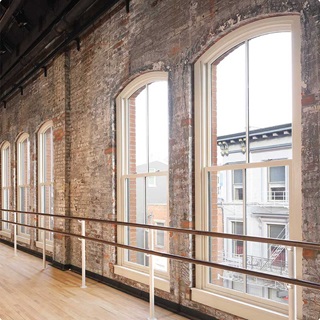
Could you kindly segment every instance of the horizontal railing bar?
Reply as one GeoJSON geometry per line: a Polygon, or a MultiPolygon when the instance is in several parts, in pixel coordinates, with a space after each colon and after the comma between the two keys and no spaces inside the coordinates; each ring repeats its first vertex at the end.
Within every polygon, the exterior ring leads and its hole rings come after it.
{"type": "MultiPolygon", "coordinates": [[[[252,242],[257,242],[261,243],[274,244],[285,246],[289,246],[307,249],[316,250],[320,250],[320,243],[302,242],[303,241],[281,239],[275,238],[264,238],[255,236],[241,235],[232,234],[207,231],[203,231],[192,229],[187,229],[171,227],[143,224],[120,221],[112,220],[105,220],[93,218],[80,217],[74,216],[68,216],[53,214],[33,212],[21,211],[14,210],[8,209],[0,209],[0,211],[16,213],[31,214],[65,219],[80,220],[103,223],[112,224],[131,227],[152,229],[170,232],[186,233],[187,234],[203,236],[212,237],[216,237],[226,239],[240,240],[252,242]]],[[[7,221],[11,223],[13,222],[7,221]]]]}
{"type": "Polygon", "coordinates": [[[100,239],[89,237],[67,232],[54,230],[46,228],[34,226],[27,225],[16,222],[17,223],[1,219],[0,220],[9,223],[41,230],[55,233],[67,236],[77,237],[79,239],[83,239],[121,248],[158,256],[170,259],[172,259],[188,263],[197,264],[208,267],[213,267],[224,270],[241,273],[252,276],[286,283],[300,286],[313,289],[320,290],[320,283],[314,283],[309,281],[292,278],[290,278],[259,272],[237,267],[230,266],[198,259],[194,259],[172,254],[155,251],[132,246],[100,239]]]}

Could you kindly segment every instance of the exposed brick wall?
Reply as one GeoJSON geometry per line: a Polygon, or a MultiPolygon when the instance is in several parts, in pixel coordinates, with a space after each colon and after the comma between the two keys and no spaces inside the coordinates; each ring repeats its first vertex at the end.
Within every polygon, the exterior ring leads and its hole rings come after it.
{"type": "MultiPolygon", "coordinates": [[[[48,76],[39,73],[25,85],[23,96],[18,93],[0,111],[0,143],[7,139],[11,145],[12,185],[16,179],[15,139],[20,132],[27,132],[30,136],[31,173],[31,208],[37,210],[37,132],[42,123],[51,119],[54,125],[54,153],[55,213],[107,219],[116,219],[116,115],[114,99],[129,82],[143,72],[155,70],[163,70],[169,72],[169,146],[170,156],[169,179],[169,201],[170,225],[177,227],[194,227],[194,121],[193,98],[193,65],[200,55],[219,39],[239,26],[260,18],[282,14],[300,14],[302,31],[302,69],[303,89],[302,128],[303,236],[305,240],[320,242],[319,191],[320,101],[319,97],[320,79],[320,22],[318,1],[239,0],[189,0],[131,0],[129,15],[121,2],[92,26],[81,38],[80,51],[73,46],[66,52],[55,58],[48,67],[48,76]]],[[[193,308],[221,319],[236,319],[238,318],[190,301],[190,287],[195,285],[193,268],[181,262],[170,262],[171,281],[169,294],[156,290],[157,295],[193,308]]],[[[87,269],[147,291],[148,287],[115,275],[113,269],[117,256],[113,247],[87,242],[87,269]]],[[[55,236],[54,260],[81,267],[80,240],[55,236]]],[[[187,235],[171,235],[170,253],[194,257],[194,242],[187,235]]],[[[304,313],[305,319],[316,319],[320,311],[320,292],[304,291],[305,302],[304,313]]],[[[116,240],[116,230],[114,226],[91,223],[87,225],[87,235],[112,241],[116,240]]],[[[304,263],[304,275],[308,279],[320,280],[320,274],[314,274],[316,254],[306,256],[304,263]]],[[[76,233],[81,231],[78,221],[69,222],[58,220],[55,227],[76,233]]],[[[11,191],[11,207],[16,205],[15,193],[11,191]]],[[[31,248],[35,249],[34,232],[31,232],[31,248]]]]}
{"type": "MultiPolygon", "coordinates": [[[[314,242],[320,242],[320,135],[320,86],[319,82],[320,78],[320,7],[319,3],[311,1],[305,4],[301,17],[303,27],[302,32],[302,180],[303,218],[302,231],[304,240],[314,242]]],[[[303,253],[303,274],[305,279],[311,281],[319,281],[320,277],[320,251],[315,251],[305,250],[303,253]]],[[[320,292],[313,290],[303,290],[304,312],[304,319],[318,320],[320,313],[320,292]]]]}
{"type": "MultiPolygon", "coordinates": [[[[65,178],[66,165],[65,146],[65,137],[62,133],[65,129],[66,98],[65,89],[67,83],[65,80],[65,72],[66,68],[65,63],[66,58],[64,54],[58,57],[47,66],[48,70],[47,78],[41,73],[34,76],[26,85],[23,91],[23,95],[17,93],[11,100],[7,102],[6,109],[2,108],[0,116],[1,122],[1,142],[5,140],[9,141],[11,145],[11,181],[12,189],[10,193],[10,208],[16,208],[16,187],[17,183],[16,164],[17,149],[16,138],[23,132],[28,133],[30,142],[30,207],[31,211],[38,211],[37,187],[38,183],[37,179],[38,137],[38,131],[42,124],[49,120],[53,120],[54,132],[59,132],[59,139],[54,139],[55,179],[55,204],[56,212],[62,214],[68,214],[66,203],[69,194],[64,190],[68,185],[65,178]]],[[[56,260],[67,264],[66,257],[65,239],[60,240],[56,238],[56,244],[54,250],[54,256],[56,260]]],[[[31,232],[31,249],[38,250],[35,245],[35,241],[37,238],[37,234],[33,229],[31,232]]],[[[65,221],[57,222],[58,226],[61,230],[65,230],[65,221]]]]}

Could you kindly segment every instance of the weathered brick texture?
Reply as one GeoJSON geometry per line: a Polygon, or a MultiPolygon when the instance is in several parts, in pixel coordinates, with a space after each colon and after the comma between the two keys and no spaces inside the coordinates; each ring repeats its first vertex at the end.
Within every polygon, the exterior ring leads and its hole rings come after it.
{"type": "MultiPolygon", "coordinates": [[[[16,205],[15,183],[16,179],[16,137],[23,132],[30,134],[31,172],[31,210],[37,210],[37,131],[46,120],[53,120],[54,133],[54,207],[57,214],[105,219],[117,218],[116,203],[116,115],[115,98],[130,81],[142,73],[154,70],[160,70],[169,72],[169,151],[170,156],[169,179],[169,205],[170,225],[176,227],[194,227],[194,145],[193,64],[211,45],[236,28],[249,22],[262,18],[286,14],[300,15],[302,35],[301,65],[302,69],[302,169],[303,217],[302,234],[304,240],[320,242],[320,171],[319,167],[320,129],[320,3],[315,0],[278,1],[250,0],[241,1],[235,0],[131,0],[130,12],[126,13],[123,3],[118,4],[90,27],[80,38],[80,51],[73,45],[53,60],[47,68],[47,78],[41,73],[37,74],[25,85],[23,95],[17,92],[0,111],[0,142],[9,141],[11,145],[11,176],[12,180],[11,207],[16,205]]],[[[235,319],[239,318],[193,302],[190,298],[190,288],[195,286],[194,269],[187,264],[179,262],[170,262],[170,294],[156,289],[156,295],[221,319],[235,319]]],[[[147,286],[114,274],[114,266],[117,261],[115,248],[87,241],[87,270],[114,279],[148,292],[147,286]]],[[[79,239],[56,236],[53,257],[56,262],[81,267],[81,247],[79,239]]],[[[194,258],[195,251],[194,242],[189,236],[174,234],[171,238],[170,252],[194,258]]],[[[304,319],[318,319],[320,312],[320,291],[304,290],[304,319]]],[[[87,223],[87,236],[113,241],[117,239],[115,226],[87,223]]],[[[304,277],[308,280],[320,281],[319,264],[316,259],[319,255],[306,253],[303,264],[304,277]]],[[[69,222],[59,219],[54,226],[60,230],[80,233],[80,225],[77,220],[69,222]]],[[[31,231],[31,249],[37,250],[34,242],[36,233],[31,231]]]]}

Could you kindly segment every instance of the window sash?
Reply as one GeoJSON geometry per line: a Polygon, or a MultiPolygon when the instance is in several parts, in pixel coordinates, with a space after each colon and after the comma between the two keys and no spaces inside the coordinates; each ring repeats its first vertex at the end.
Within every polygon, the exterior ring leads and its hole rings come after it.
{"type": "MultiPolygon", "coordinates": [[[[148,88],[149,84],[160,81],[166,81],[168,84],[168,74],[165,72],[156,71],[154,72],[147,73],[133,80],[122,92],[118,97],[116,102],[117,106],[117,146],[118,144],[117,153],[117,210],[119,220],[126,221],[127,217],[126,215],[127,205],[126,192],[127,194],[126,183],[126,179],[132,179],[136,180],[143,177],[145,181],[155,179],[161,177],[168,176],[168,170],[166,169],[162,171],[150,172],[149,166],[152,161],[148,161],[148,169],[143,172],[136,173],[131,170],[130,172],[130,164],[129,160],[130,156],[129,147],[129,114],[128,110],[129,106],[129,99],[142,88],[148,88]]],[[[124,267],[130,268],[130,275],[135,274],[135,271],[140,271],[144,273],[148,272],[146,267],[131,263],[127,261],[127,250],[122,249],[118,249],[118,258],[119,268],[124,267]]],[[[124,243],[128,236],[128,228],[124,227],[118,226],[118,241],[124,243]]],[[[167,271],[161,273],[156,270],[155,273],[162,279],[167,279],[168,275],[167,271]]],[[[168,213],[168,202],[166,205],[168,213]]],[[[168,184],[167,186],[167,193],[168,191],[168,184]]]]}
{"type": "MultiPolygon", "coordinates": [[[[2,204],[2,208],[5,209],[10,209],[10,175],[10,146],[7,142],[2,146],[1,153],[1,165],[2,163],[1,170],[1,186],[2,204]]],[[[2,229],[8,232],[11,232],[10,225],[8,222],[2,222],[2,229]]],[[[2,219],[6,220],[10,220],[10,213],[8,212],[2,212],[2,219]]]]}
{"type": "MultiPolygon", "coordinates": [[[[28,211],[30,203],[30,168],[29,145],[29,139],[28,135],[23,134],[18,141],[18,147],[17,176],[17,194],[18,200],[17,202],[19,211],[28,211]]],[[[30,229],[27,227],[18,225],[18,235],[29,238],[30,236],[30,229]]],[[[22,213],[17,213],[18,222],[24,224],[30,224],[30,216],[22,213]]]]}
{"type": "MultiPolygon", "coordinates": [[[[51,121],[42,127],[39,133],[39,148],[38,179],[38,204],[40,212],[50,214],[54,214],[54,169],[54,161],[53,154],[54,156],[53,135],[53,126],[51,121]]],[[[53,217],[49,217],[41,216],[39,222],[40,226],[45,228],[52,229],[54,221],[53,222],[53,217]]],[[[49,245],[52,245],[54,237],[53,232],[46,232],[40,231],[38,234],[39,241],[43,242],[43,237],[44,232],[49,245]]]]}

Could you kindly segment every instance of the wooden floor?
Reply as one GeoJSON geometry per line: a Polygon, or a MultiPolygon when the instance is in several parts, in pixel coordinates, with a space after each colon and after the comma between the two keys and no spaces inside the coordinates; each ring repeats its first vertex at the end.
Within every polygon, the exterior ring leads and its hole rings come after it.
{"type": "MultiPolygon", "coordinates": [[[[70,271],[62,271],[49,266],[44,270],[42,270],[42,260],[22,252],[18,250],[18,255],[14,256],[13,249],[0,243],[0,320],[33,320],[68,319],[125,320],[147,319],[149,315],[149,307],[148,303],[102,284],[96,282],[87,278],[87,289],[81,289],[81,276],[70,271]]],[[[172,313],[156,306],[155,311],[155,315],[158,320],[181,320],[186,318],[172,313]]]]}

